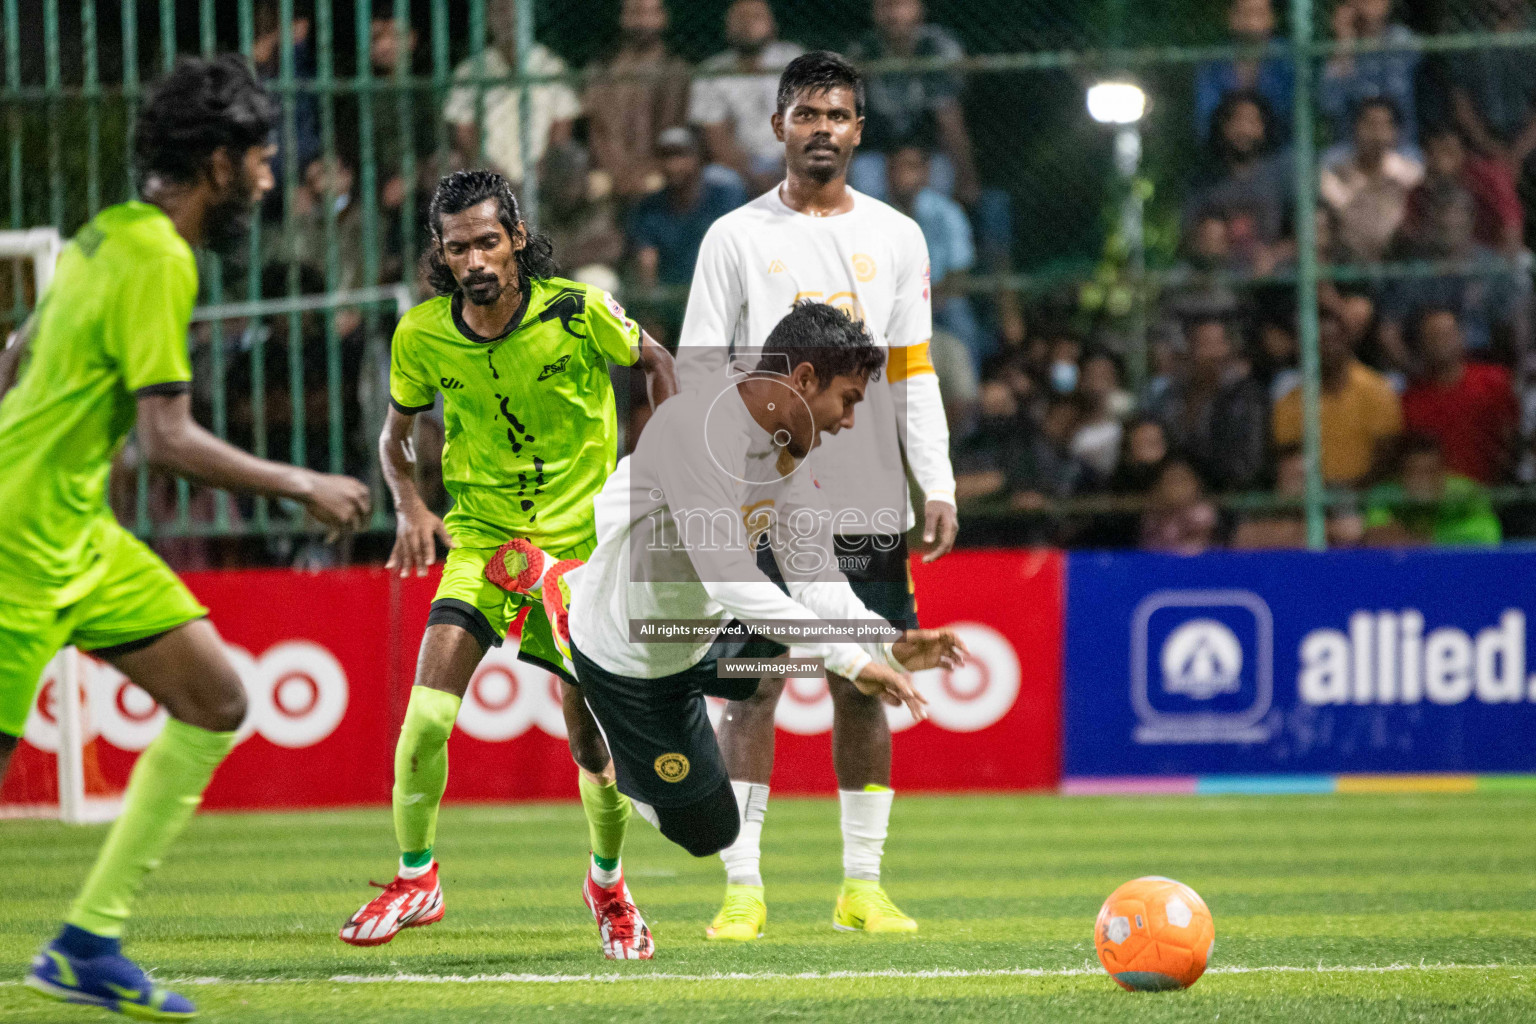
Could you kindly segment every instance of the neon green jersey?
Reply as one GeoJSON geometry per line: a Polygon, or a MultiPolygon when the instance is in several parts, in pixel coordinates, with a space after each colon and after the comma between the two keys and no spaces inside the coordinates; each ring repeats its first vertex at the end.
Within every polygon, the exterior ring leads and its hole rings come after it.
{"type": "Polygon", "coordinates": [[[520,535],[545,548],[569,548],[594,535],[593,500],[617,462],[617,418],[608,364],[632,365],[638,355],[641,331],[612,297],[598,288],[558,278],[533,279],[524,290],[525,300],[510,329],[498,338],[480,338],[459,317],[460,296],[435,298],[413,308],[398,324],[391,347],[390,401],[400,412],[415,413],[431,408],[439,391],[444,397],[445,446],[442,459],[444,481],[455,505],[444,521],[455,540],[467,547],[497,546],[520,535]]]}
{"type": "Polygon", "coordinates": [[[188,351],[188,325],[198,286],[193,252],[165,214],[152,204],[130,202],[104,209],[81,230],[59,258],[53,281],[35,313],[30,349],[16,385],[0,404],[0,590],[10,600],[64,608],[93,588],[103,529],[113,523],[105,498],[110,465],[135,421],[137,395],[147,392],[185,390],[192,377],[188,351]]]}

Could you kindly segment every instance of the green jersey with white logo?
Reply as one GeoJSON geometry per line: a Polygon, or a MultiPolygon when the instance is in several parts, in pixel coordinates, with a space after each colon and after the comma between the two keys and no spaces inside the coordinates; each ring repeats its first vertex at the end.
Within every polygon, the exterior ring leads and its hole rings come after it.
{"type": "Polygon", "coordinates": [[[446,442],[442,459],[445,485],[455,503],[445,522],[456,542],[467,547],[495,547],[518,535],[548,549],[569,548],[594,535],[593,499],[616,465],[618,432],[615,401],[608,364],[632,365],[638,356],[641,332],[611,295],[598,288],[558,278],[524,280],[524,302],[507,331],[495,339],[478,336],[461,319],[462,295],[434,298],[411,309],[397,326],[391,348],[390,402],[404,414],[431,409],[437,393],[443,394],[446,442]]]}

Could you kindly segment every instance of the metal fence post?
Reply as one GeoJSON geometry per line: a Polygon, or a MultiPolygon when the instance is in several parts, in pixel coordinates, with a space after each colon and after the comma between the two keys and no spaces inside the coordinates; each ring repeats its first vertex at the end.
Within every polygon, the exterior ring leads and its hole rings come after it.
{"type": "Polygon", "coordinates": [[[1318,271],[1315,235],[1315,215],[1317,202],[1315,136],[1312,96],[1316,70],[1312,52],[1313,24],[1313,0],[1291,0],[1292,55],[1295,66],[1294,123],[1295,230],[1297,249],[1297,275],[1298,339],[1301,353],[1303,444],[1306,473],[1306,527],[1308,547],[1315,551],[1326,549],[1326,499],[1321,463],[1319,325],[1317,297],[1318,271]]]}
{"type": "Polygon", "coordinates": [[[517,0],[517,63],[516,70],[519,81],[519,149],[523,175],[520,200],[525,221],[532,227],[539,219],[539,192],[538,169],[533,157],[534,151],[531,86],[528,81],[530,56],[534,44],[535,14],[532,0],[517,0]]]}

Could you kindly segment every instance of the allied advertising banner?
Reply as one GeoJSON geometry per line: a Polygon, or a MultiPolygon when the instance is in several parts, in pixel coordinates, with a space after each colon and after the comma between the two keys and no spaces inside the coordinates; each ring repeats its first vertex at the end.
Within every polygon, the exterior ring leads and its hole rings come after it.
{"type": "MultiPolygon", "coordinates": [[[[238,746],[216,775],[204,804],[210,808],[270,808],[386,803],[391,785],[393,751],[436,578],[397,578],[378,568],[318,572],[258,571],[199,573],[184,578],[210,610],[247,690],[250,709],[238,746]]],[[[965,551],[914,569],[921,617],[926,625],[955,625],[976,655],[972,664],[956,672],[922,672],[916,681],[929,700],[931,721],[916,726],[904,710],[888,714],[894,730],[894,786],[904,790],[1052,788],[1058,779],[1062,556],[1052,553],[965,551]]],[[[450,745],[449,800],[574,799],[577,773],[567,751],[558,680],[546,671],[517,661],[511,644],[490,651],[472,678],[450,745]]],[[[120,787],[138,753],[158,734],[165,712],[109,665],[85,657],[79,670],[87,706],[88,773],[100,783],[120,787]]],[[[831,792],[835,787],[830,751],[832,704],[823,679],[792,679],[779,708],[774,784],[782,792],[831,792]]],[[[21,793],[19,779],[48,780],[59,736],[55,720],[56,679],[44,679],[12,776],[3,795],[8,802],[53,800],[51,780],[39,792],[21,793]]]]}
{"type": "Polygon", "coordinates": [[[1215,554],[1192,558],[1131,553],[1073,555],[1068,569],[1064,773],[1067,777],[1299,773],[1450,772],[1499,773],[1536,770],[1536,683],[1527,654],[1536,613],[1536,552],[1425,551],[1215,554]]]}

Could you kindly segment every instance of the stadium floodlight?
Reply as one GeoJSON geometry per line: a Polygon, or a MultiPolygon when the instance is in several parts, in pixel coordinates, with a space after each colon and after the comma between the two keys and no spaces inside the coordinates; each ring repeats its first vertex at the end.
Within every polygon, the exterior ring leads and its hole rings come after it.
{"type": "Polygon", "coordinates": [[[1087,107],[1091,117],[1099,123],[1125,125],[1137,123],[1146,111],[1146,93],[1137,85],[1124,81],[1102,81],[1094,84],[1088,88],[1086,96],[1087,107]]]}

